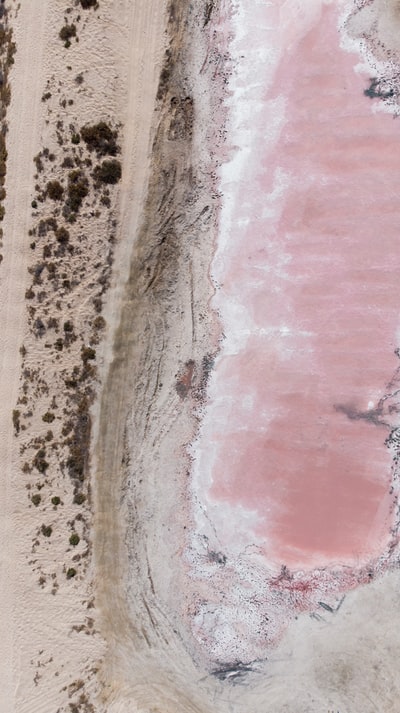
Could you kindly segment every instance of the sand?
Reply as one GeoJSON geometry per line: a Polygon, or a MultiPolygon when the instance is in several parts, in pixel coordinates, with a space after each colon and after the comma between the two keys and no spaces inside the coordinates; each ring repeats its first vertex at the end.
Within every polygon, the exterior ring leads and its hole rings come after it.
{"type": "MultiPolygon", "coordinates": [[[[229,56],[232,4],[151,1],[101,0],[98,9],[70,11],[61,0],[10,2],[10,15],[17,45],[9,113],[6,216],[4,222],[4,259],[0,267],[0,315],[3,333],[0,430],[2,454],[0,592],[1,612],[0,712],[114,713],[247,712],[298,713],[345,710],[361,713],[398,711],[397,664],[400,642],[394,623],[398,606],[398,573],[374,569],[375,581],[367,586],[368,572],[361,567],[355,589],[344,597],[324,571],[313,572],[314,582],[282,574],[275,578],[273,596],[265,598],[265,566],[254,547],[235,566],[225,560],[218,536],[203,505],[200,521],[193,506],[202,509],[201,499],[191,486],[192,450],[207,404],[210,373],[223,343],[223,324],[211,305],[217,289],[210,272],[218,239],[223,247],[228,234],[221,229],[223,206],[219,167],[240,156],[229,119],[232,105],[228,79],[235,69],[229,56]],[[38,235],[39,221],[51,214],[64,224],[60,210],[47,199],[31,208],[47,177],[65,181],[60,165],[64,157],[98,160],[70,138],[84,124],[102,119],[119,128],[123,180],[110,190],[108,206],[93,188],[70,229],[70,252],[59,253],[52,231],[38,235]],[[84,389],[91,405],[90,460],[85,459],[83,479],[72,477],[63,430],[74,417],[84,389]],[[79,40],[66,49],[57,36],[66,19],[76,22],[79,40]],[[259,623],[271,606],[284,626],[268,638],[259,623]],[[46,264],[42,285],[28,269],[36,266],[48,244],[55,269],[46,264]],[[53,155],[37,173],[32,158],[46,146],[53,155]],[[100,293],[105,326],[94,329],[96,306],[100,293]],[[12,410],[20,409],[18,434],[13,425],[12,410]],[[35,452],[45,443],[45,455],[35,462],[35,452]],[[41,418],[50,410],[55,415],[50,425],[41,418]],[[72,321],[74,341],[62,325],[72,321]],[[306,585],[315,588],[305,607],[306,585]],[[69,544],[71,534],[79,534],[79,544],[69,544]],[[44,334],[35,322],[39,317],[45,321],[44,334]]],[[[322,5],[314,1],[304,13],[297,2],[287,2],[281,20],[282,31],[293,44],[319,20],[322,5]]],[[[353,569],[345,582],[355,585],[353,569]]]]}
{"type": "MultiPolygon", "coordinates": [[[[3,338],[2,377],[1,444],[4,468],[1,493],[2,561],[1,594],[2,657],[0,710],[5,713],[16,711],[72,710],[74,704],[78,710],[104,710],[98,697],[102,687],[95,677],[105,648],[104,637],[98,632],[94,602],[94,575],[91,557],[90,506],[89,499],[81,506],[74,504],[72,484],[55,455],[50,454],[50,477],[38,492],[34,483],[43,479],[38,472],[23,474],[21,469],[29,451],[31,439],[46,431],[41,417],[52,394],[61,413],[67,406],[61,373],[72,366],[74,349],[62,360],[47,357],[43,342],[34,337],[28,323],[26,292],[32,281],[27,269],[38,259],[37,250],[31,249],[28,232],[50,209],[48,201],[35,212],[31,207],[36,184],[33,157],[46,146],[54,153],[53,165],[45,168],[50,173],[63,158],[65,148],[56,139],[56,121],[82,123],[103,119],[124,124],[124,178],[119,195],[112,193],[111,208],[96,219],[82,217],[75,229],[97,236],[83,251],[87,272],[71,297],[64,297],[56,318],[60,321],[71,319],[80,331],[77,348],[81,338],[88,343],[92,296],[108,249],[103,237],[108,235],[114,215],[121,213],[126,245],[118,233],[118,274],[124,275],[123,251],[130,249],[129,237],[134,235],[140,202],[146,191],[146,167],[149,161],[151,119],[164,45],[164,2],[132,5],[132,2],[103,2],[98,10],[80,11],[81,19],[77,23],[80,43],[65,49],[57,35],[66,20],[76,20],[79,9],[65,15],[67,5],[61,2],[10,3],[10,18],[18,48],[12,73],[12,100],[9,113],[7,192],[0,302],[3,338]],[[27,351],[24,368],[38,369],[47,382],[43,396],[28,395],[28,405],[21,410],[22,429],[16,438],[11,415],[22,392],[20,349],[23,343],[27,351]],[[77,577],[68,580],[65,573],[74,556],[80,557],[77,577]],[[82,541],[75,549],[68,544],[72,522],[82,541]],[[47,541],[39,531],[43,522],[54,529],[47,541]],[[43,498],[37,508],[30,500],[34,489],[43,498]],[[61,496],[61,506],[52,506],[50,496],[61,496]],[[72,81],[81,72],[83,84],[72,81]],[[52,95],[46,100],[41,99],[46,90],[52,95]],[[95,269],[96,253],[101,262],[95,269]]],[[[80,260],[70,258],[66,267],[74,278],[80,271],[80,260]]],[[[52,426],[56,436],[61,432],[63,420],[57,417],[52,426]]],[[[107,349],[97,357],[99,373],[107,349]]],[[[107,315],[110,335],[113,331],[112,314],[107,315]]]]}
{"type": "Polygon", "coordinates": [[[8,144],[14,146],[14,151],[9,150],[7,184],[6,217],[4,223],[4,245],[0,291],[2,335],[2,353],[0,386],[2,407],[0,415],[1,423],[0,427],[3,470],[3,479],[1,491],[1,541],[3,545],[1,555],[1,620],[2,664],[0,671],[2,695],[1,710],[6,712],[15,710],[15,691],[19,676],[13,665],[18,664],[18,650],[15,645],[15,597],[19,587],[18,564],[24,566],[25,552],[18,552],[16,537],[18,532],[15,514],[16,506],[16,485],[19,473],[19,460],[15,442],[11,418],[12,406],[17,402],[20,374],[20,360],[19,349],[22,344],[25,324],[25,309],[24,294],[28,276],[27,271],[28,255],[27,230],[30,214],[29,202],[32,179],[32,157],[37,152],[39,141],[38,131],[30,131],[30,123],[38,125],[40,106],[37,101],[43,79],[44,21],[47,3],[42,3],[40,10],[26,7],[26,18],[24,22],[31,27],[37,41],[21,43],[19,60],[13,71],[13,83],[19,83],[20,91],[14,93],[9,111],[9,125],[8,144]]]}

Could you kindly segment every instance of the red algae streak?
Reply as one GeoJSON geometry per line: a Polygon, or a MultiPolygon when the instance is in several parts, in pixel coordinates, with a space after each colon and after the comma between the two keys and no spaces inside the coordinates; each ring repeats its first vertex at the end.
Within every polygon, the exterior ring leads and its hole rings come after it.
{"type": "MultiPolygon", "coordinates": [[[[236,533],[242,542],[255,542],[270,562],[295,569],[334,562],[359,564],[380,555],[388,544],[393,521],[392,456],[384,442],[397,424],[396,383],[398,333],[400,305],[400,213],[396,187],[400,184],[400,125],[388,114],[373,112],[373,103],[362,94],[368,79],[354,72],[358,57],[341,49],[335,8],[327,7],[314,15],[301,40],[276,62],[275,80],[264,88],[253,117],[244,112],[241,130],[251,132],[254,118],[254,137],[236,161],[241,164],[240,185],[229,179],[235,160],[222,173],[223,190],[230,213],[215,260],[214,274],[218,287],[215,303],[227,335],[214,371],[204,423],[196,447],[197,471],[211,512],[242,513],[244,526],[215,521],[224,545],[230,546],[236,533]]],[[[263,8],[266,28],[274,10],[263,8]]]]}

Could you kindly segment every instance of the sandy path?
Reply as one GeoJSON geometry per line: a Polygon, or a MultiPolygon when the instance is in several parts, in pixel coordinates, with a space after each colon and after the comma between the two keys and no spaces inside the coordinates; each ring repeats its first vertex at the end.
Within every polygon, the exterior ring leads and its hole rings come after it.
{"type": "Polygon", "coordinates": [[[13,617],[16,556],[13,521],[14,501],[12,495],[13,480],[17,478],[18,454],[11,418],[17,397],[19,378],[19,349],[22,343],[25,314],[24,291],[28,276],[26,268],[29,246],[27,234],[30,216],[30,198],[33,188],[32,158],[38,150],[39,137],[38,133],[40,105],[37,100],[43,85],[43,59],[45,18],[51,4],[50,0],[38,3],[23,3],[19,11],[19,20],[15,29],[15,39],[19,48],[11,75],[11,83],[19,86],[19,91],[13,91],[8,116],[9,122],[8,147],[6,216],[4,222],[4,245],[0,276],[0,320],[2,327],[2,343],[0,389],[0,451],[2,466],[2,482],[0,490],[0,540],[4,545],[1,551],[0,603],[2,614],[0,621],[0,635],[2,654],[0,669],[1,713],[14,712],[14,688],[18,681],[13,679],[12,669],[13,655],[13,617]],[[20,41],[21,35],[29,31],[31,41],[20,41]]]}
{"type": "MultiPolygon", "coordinates": [[[[154,116],[155,100],[166,38],[165,25],[166,0],[146,0],[133,3],[124,1],[130,40],[127,62],[127,90],[126,111],[122,118],[125,128],[122,157],[123,163],[119,225],[120,241],[116,251],[112,288],[103,311],[109,326],[108,337],[103,346],[103,379],[106,374],[121,341],[115,333],[124,299],[125,286],[128,279],[132,249],[142,219],[150,172],[150,159],[155,127],[154,116]]],[[[118,701],[121,684],[121,658],[113,646],[130,634],[124,589],[121,582],[124,567],[122,522],[126,513],[114,516],[119,509],[121,453],[123,449],[124,427],[126,419],[126,370],[130,366],[124,362],[125,351],[123,346],[117,357],[123,366],[123,374],[112,380],[112,387],[103,391],[100,402],[94,407],[94,443],[100,438],[101,452],[94,460],[94,470],[97,474],[96,488],[97,508],[95,530],[95,557],[98,576],[98,604],[102,613],[102,633],[111,646],[106,664],[107,678],[113,679],[113,686],[118,701]]],[[[109,698],[114,699],[114,692],[108,691],[109,698]]]]}
{"type": "Polygon", "coordinates": [[[167,0],[139,0],[133,3],[128,0],[120,0],[120,11],[126,16],[129,40],[129,48],[120,70],[126,74],[126,93],[121,119],[124,125],[124,139],[122,156],[123,166],[120,194],[119,233],[122,237],[116,251],[114,267],[113,286],[105,306],[105,316],[110,326],[110,335],[103,347],[106,355],[106,369],[111,357],[112,336],[125,282],[128,278],[130,257],[133,243],[142,218],[141,209],[145,200],[149,176],[149,159],[154,132],[154,106],[161,64],[165,48],[165,9],[167,4],[167,0]]]}

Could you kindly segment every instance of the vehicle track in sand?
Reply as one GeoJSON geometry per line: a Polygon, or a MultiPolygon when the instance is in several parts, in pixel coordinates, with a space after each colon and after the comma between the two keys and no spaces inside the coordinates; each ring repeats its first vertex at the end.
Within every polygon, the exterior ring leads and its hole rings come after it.
{"type": "MultiPolygon", "coordinates": [[[[207,308],[212,289],[207,276],[213,241],[209,191],[202,189],[204,165],[198,174],[192,153],[193,91],[182,57],[188,11],[185,2],[169,6],[170,59],[165,62],[160,81],[154,73],[151,52],[159,52],[157,45],[144,48],[147,67],[148,121],[141,97],[144,81],[131,81],[128,105],[135,101],[141,122],[134,135],[128,132],[125,149],[125,183],[121,210],[120,239],[122,244],[115,271],[117,283],[106,311],[111,319],[121,318],[112,339],[113,354],[101,395],[97,418],[94,455],[96,520],[95,541],[98,604],[103,614],[102,632],[109,644],[103,673],[108,711],[149,710],[160,704],[164,711],[205,711],[202,688],[196,685],[203,672],[196,668],[186,649],[185,623],[179,622],[180,566],[176,559],[187,513],[184,501],[185,487],[178,480],[188,467],[183,448],[193,435],[193,399],[180,399],[176,386],[177,373],[193,358],[197,366],[191,389],[199,389],[204,376],[201,365],[212,331],[207,308]],[[168,527],[174,510],[179,524],[168,527]],[[126,284],[122,284],[122,259],[125,263],[126,284]]],[[[137,41],[146,36],[146,23],[155,23],[155,8],[149,8],[137,41]]],[[[164,5],[158,2],[158,21],[163,28],[164,5]]],[[[198,68],[205,62],[203,56],[196,58],[198,68]]],[[[138,50],[130,59],[137,63],[138,50]]]]}
{"type": "Polygon", "coordinates": [[[20,362],[19,349],[22,345],[25,322],[25,289],[28,278],[27,268],[29,245],[27,236],[30,219],[30,199],[33,189],[32,159],[39,147],[39,127],[40,106],[37,100],[42,90],[44,59],[44,35],[45,21],[50,5],[49,0],[44,0],[38,4],[26,3],[19,8],[20,20],[13,32],[18,50],[10,76],[12,88],[18,85],[18,91],[13,91],[8,113],[9,130],[7,136],[8,159],[7,164],[5,214],[3,226],[4,236],[3,259],[0,270],[0,318],[2,329],[1,369],[0,380],[0,440],[2,471],[2,484],[0,490],[0,541],[6,544],[1,551],[0,598],[1,605],[0,634],[2,653],[2,663],[0,667],[1,713],[14,713],[14,697],[19,678],[13,676],[13,661],[18,672],[18,649],[14,650],[15,589],[18,582],[18,544],[14,516],[16,504],[13,495],[13,484],[18,476],[19,460],[18,445],[14,438],[12,412],[17,399],[20,378],[19,367],[20,362]],[[22,32],[29,32],[32,40],[19,42],[22,32]],[[30,126],[26,127],[26,116],[30,116],[30,126]]]}

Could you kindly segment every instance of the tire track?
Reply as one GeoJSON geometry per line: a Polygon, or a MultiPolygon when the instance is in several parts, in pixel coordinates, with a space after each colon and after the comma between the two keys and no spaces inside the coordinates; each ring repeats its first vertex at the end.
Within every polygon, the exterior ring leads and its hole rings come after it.
{"type": "Polygon", "coordinates": [[[18,683],[18,647],[14,638],[16,568],[18,564],[18,553],[16,540],[14,484],[18,474],[18,451],[14,437],[11,416],[17,397],[19,381],[19,349],[22,343],[25,320],[25,287],[27,283],[27,267],[29,247],[27,237],[30,214],[30,197],[33,186],[32,158],[38,148],[38,137],[39,105],[37,101],[42,82],[45,19],[50,5],[49,0],[44,0],[40,4],[25,3],[18,10],[18,19],[13,21],[14,37],[17,47],[15,62],[10,76],[12,96],[8,114],[9,130],[7,144],[8,152],[4,230],[4,257],[0,282],[0,319],[2,326],[2,340],[0,386],[0,440],[2,471],[2,482],[0,490],[0,539],[4,544],[0,556],[0,597],[2,616],[0,620],[0,633],[3,663],[0,669],[1,713],[13,713],[15,709],[15,687],[18,683]],[[31,40],[27,42],[24,34],[30,33],[31,40]]]}

